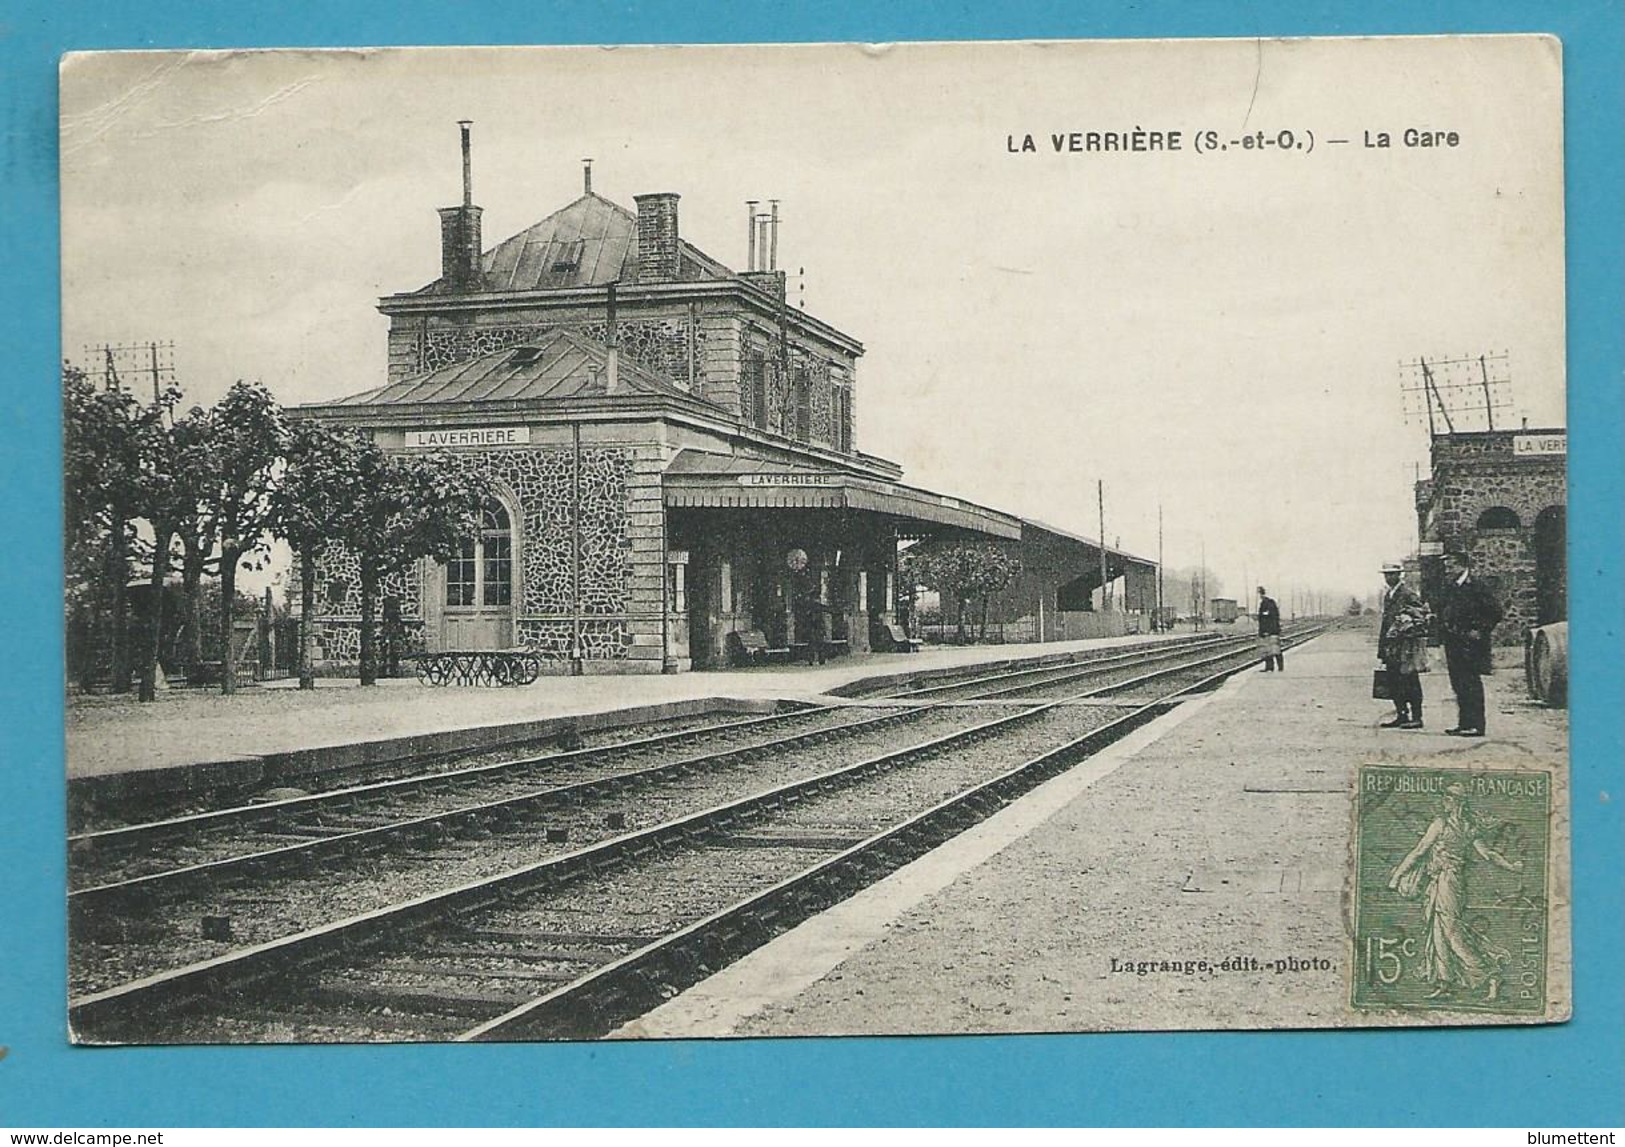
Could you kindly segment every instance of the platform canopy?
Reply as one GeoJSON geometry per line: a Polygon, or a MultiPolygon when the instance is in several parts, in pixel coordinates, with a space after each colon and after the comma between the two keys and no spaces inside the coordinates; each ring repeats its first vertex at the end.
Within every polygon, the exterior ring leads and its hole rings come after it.
{"type": "Polygon", "coordinates": [[[1089,608],[1084,604],[1101,585],[1101,557],[1104,550],[1107,579],[1125,578],[1125,603],[1136,609],[1149,608],[1156,600],[1157,562],[1114,547],[1104,546],[1100,541],[1029,519],[1022,522],[1023,560],[1058,584],[1060,608],[1089,608]]]}
{"type": "Polygon", "coordinates": [[[1021,519],[957,498],[841,470],[794,465],[757,458],[684,450],[671,463],[663,477],[664,500],[667,507],[855,510],[896,518],[902,526],[950,528],[1013,541],[1022,538],[1021,519]]]}

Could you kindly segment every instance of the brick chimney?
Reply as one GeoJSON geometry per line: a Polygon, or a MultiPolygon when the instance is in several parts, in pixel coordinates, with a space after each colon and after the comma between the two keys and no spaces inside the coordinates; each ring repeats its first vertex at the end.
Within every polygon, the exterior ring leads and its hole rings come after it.
{"type": "Polygon", "coordinates": [[[678,278],[680,262],[678,219],[678,193],[652,193],[636,196],[639,255],[638,280],[643,283],[673,282],[678,278]]]}
{"type": "Polygon", "coordinates": [[[462,291],[479,290],[482,284],[481,267],[482,240],[481,235],[482,208],[472,204],[470,128],[472,121],[458,121],[461,132],[463,182],[463,200],[460,206],[439,209],[442,235],[442,280],[451,290],[462,291]]]}

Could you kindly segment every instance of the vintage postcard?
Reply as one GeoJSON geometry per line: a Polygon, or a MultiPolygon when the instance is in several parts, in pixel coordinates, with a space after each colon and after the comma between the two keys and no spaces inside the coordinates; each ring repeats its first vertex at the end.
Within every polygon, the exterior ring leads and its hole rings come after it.
{"type": "Polygon", "coordinates": [[[1523,1024],[1570,1016],[1562,51],[1548,36],[1389,39],[80,53],[60,67],[70,1030],[81,1044],[494,1041],[1523,1024]]]}

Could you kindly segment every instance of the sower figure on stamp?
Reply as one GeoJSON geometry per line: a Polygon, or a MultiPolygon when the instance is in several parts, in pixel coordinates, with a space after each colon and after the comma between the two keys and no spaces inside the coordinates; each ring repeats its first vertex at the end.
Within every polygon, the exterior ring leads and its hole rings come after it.
{"type": "Polygon", "coordinates": [[[1425,874],[1424,915],[1427,931],[1424,945],[1422,978],[1435,984],[1426,998],[1435,999],[1462,990],[1485,988],[1485,1001],[1498,1000],[1501,968],[1511,961],[1510,953],[1492,942],[1466,918],[1467,899],[1466,868],[1470,852],[1509,872],[1522,871],[1523,861],[1507,859],[1481,839],[1486,828],[1468,808],[1463,784],[1453,783],[1446,787],[1441,814],[1434,818],[1415,847],[1392,871],[1388,886],[1408,898],[1416,895],[1425,874]]]}
{"type": "Polygon", "coordinates": [[[1274,599],[1268,596],[1265,587],[1259,586],[1257,590],[1259,600],[1257,610],[1258,644],[1264,671],[1269,672],[1279,669],[1285,671],[1281,643],[1281,632],[1279,608],[1274,599]]]}
{"type": "Polygon", "coordinates": [[[1441,617],[1441,633],[1451,685],[1457,699],[1458,713],[1457,726],[1446,731],[1453,736],[1483,736],[1486,729],[1484,692],[1481,676],[1491,672],[1491,633],[1504,614],[1491,589],[1473,578],[1470,557],[1460,551],[1445,555],[1445,572],[1448,580],[1441,617]]]}
{"type": "Polygon", "coordinates": [[[1426,670],[1426,644],[1430,615],[1420,596],[1404,582],[1403,567],[1396,563],[1387,563],[1381,568],[1387,587],[1384,593],[1378,642],[1378,658],[1385,668],[1396,713],[1394,718],[1381,724],[1382,728],[1423,729],[1423,694],[1419,674],[1426,670]]]}

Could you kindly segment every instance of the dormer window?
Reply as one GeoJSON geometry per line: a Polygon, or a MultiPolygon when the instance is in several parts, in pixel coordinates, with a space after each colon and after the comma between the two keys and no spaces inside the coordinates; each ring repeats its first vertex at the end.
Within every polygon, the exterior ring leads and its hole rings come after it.
{"type": "Polygon", "coordinates": [[[580,239],[559,244],[551,265],[551,270],[555,272],[567,272],[576,270],[581,262],[584,249],[585,241],[580,239]]]}

